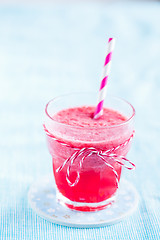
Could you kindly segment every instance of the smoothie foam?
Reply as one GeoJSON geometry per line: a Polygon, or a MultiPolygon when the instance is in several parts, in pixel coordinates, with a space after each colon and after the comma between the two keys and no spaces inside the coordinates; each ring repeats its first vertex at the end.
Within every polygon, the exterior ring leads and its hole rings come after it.
{"type": "Polygon", "coordinates": [[[82,107],[78,107],[66,109],[59,112],[55,115],[54,114],[53,119],[61,123],[62,123],[73,126],[85,127],[106,127],[108,126],[120,124],[126,121],[126,117],[125,117],[119,113],[113,110],[105,108],[103,110],[103,114],[100,118],[95,120],[93,117],[94,113],[95,107],[91,106],[84,106],[82,107]]]}

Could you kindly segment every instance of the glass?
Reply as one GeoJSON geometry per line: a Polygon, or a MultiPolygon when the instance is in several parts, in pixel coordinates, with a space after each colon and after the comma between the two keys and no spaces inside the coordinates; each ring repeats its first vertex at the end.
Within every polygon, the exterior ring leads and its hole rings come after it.
{"type": "Polygon", "coordinates": [[[57,189],[57,199],[63,204],[72,209],[83,211],[94,211],[102,209],[106,207],[114,201],[116,197],[116,192],[118,188],[121,175],[122,168],[127,162],[126,156],[129,150],[134,131],[134,119],[135,111],[131,104],[124,100],[113,96],[107,96],[105,100],[104,106],[110,109],[117,111],[126,117],[126,121],[120,124],[104,127],[79,127],[57,122],[51,117],[61,110],[73,107],[84,106],[96,106],[95,98],[97,94],[93,93],[73,93],[55,98],[46,105],[44,127],[46,134],[48,148],[52,158],[54,176],[57,189]]]}

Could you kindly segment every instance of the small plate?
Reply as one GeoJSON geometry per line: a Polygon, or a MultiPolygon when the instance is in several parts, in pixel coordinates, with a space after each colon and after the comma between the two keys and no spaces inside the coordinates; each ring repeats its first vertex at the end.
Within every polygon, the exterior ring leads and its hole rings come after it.
{"type": "Polygon", "coordinates": [[[83,228],[87,228],[100,227],[113,224],[118,222],[130,215],[135,211],[138,205],[139,197],[137,192],[134,186],[129,182],[123,179],[121,180],[120,187],[117,192],[116,200],[113,204],[108,206],[106,209],[94,212],[83,212],[72,210],[60,204],[56,199],[56,187],[54,181],[53,176],[48,177],[44,177],[33,183],[29,190],[28,195],[28,200],[31,207],[39,216],[51,222],[62,225],[66,226],[83,228]]]}

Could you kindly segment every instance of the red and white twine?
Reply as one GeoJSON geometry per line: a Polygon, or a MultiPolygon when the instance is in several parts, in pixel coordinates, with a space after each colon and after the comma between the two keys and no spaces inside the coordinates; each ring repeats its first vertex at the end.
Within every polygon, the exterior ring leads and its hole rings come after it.
{"type": "Polygon", "coordinates": [[[80,178],[80,174],[83,163],[85,159],[93,154],[95,154],[112,170],[114,174],[114,176],[115,174],[117,189],[119,185],[118,182],[118,176],[117,172],[113,166],[109,163],[108,159],[110,159],[119,164],[127,169],[131,170],[135,169],[135,164],[123,156],[119,155],[116,154],[115,151],[125,146],[132,140],[134,132],[130,137],[130,138],[123,143],[118,145],[117,147],[113,147],[112,149],[105,150],[107,151],[97,149],[93,147],[85,147],[80,149],[78,148],[73,147],[59,140],[49,133],[45,126],[44,125],[44,129],[47,135],[62,145],[67,146],[65,147],[73,148],[75,151],[70,157],[65,160],[61,166],[56,169],[56,171],[57,173],[61,171],[65,166],[68,162],[69,164],[69,166],[67,168],[66,179],[68,183],[72,188],[74,186],[79,182],[80,178]],[[70,180],[70,175],[71,169],[76,159],[81,156],[82,156],[79,161],[77,170],[77,174],[76,178],[72,183],[70,180]],[[125,164],[127,163],[131,165],[130,167],[129,167],[125,164]]]}

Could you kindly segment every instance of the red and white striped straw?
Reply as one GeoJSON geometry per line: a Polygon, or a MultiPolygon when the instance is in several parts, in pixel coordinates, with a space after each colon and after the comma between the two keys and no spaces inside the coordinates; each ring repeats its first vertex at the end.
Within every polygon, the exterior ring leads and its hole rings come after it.
{"type": "Polygon", "coordinates": [[[115,43],[115,39],[113,38],[109,38],[108,43],[107,55],[106,56],[104,65],[102,75],[102,80],[100,86],[98,98],[98,103],[96,107],[96,109],[94,115],[94,119],[96,119],[103,115],[103,108],[104,100],[106,95],[106,91],[108,78],[110,72],[111,66],[111,62],[112,54],[114,49],[115,43]]]}

